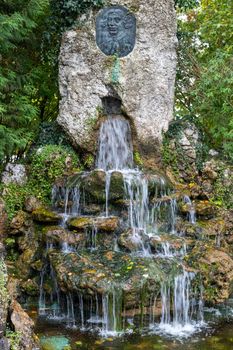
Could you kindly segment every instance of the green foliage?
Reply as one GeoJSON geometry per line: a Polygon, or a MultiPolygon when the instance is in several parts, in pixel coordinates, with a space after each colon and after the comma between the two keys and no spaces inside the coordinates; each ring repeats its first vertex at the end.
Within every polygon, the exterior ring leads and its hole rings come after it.
{"type": "Polygon", "coordinates": [[[67,171],[66,160],[68,156],[71,160],[71,169],[74,169],[78,167],[78,159],[73,150],[62,146],[54,145],[48,145],[43,147],[42,147],[33,153],[29,171],[29,178],[26,184],[22,186],[17,185],[12,183],[5,187],[2,195],[5,202],[7,212],[9,219],[13,218],[17,211],[22,209],[26,198],[32,194],[46,204],[50,204],[52,186],[56,178],[60,177],[67,171]]]}
{"type": "Polygon", "coordinates": [[[94,8],[98,9],[103,6],[105,0],[86,0],[82,1],[72,0],[68,1],[64,0],[50,0],[52,16],[50,20],[54,30],[61,33],[75,24],[77,26],[79,16],[88,11],[89,9],[94,8]]]}
{"type": "Polygon", "coordinates": [[[32,142],[36,134],[40,119],[48,119],[53,118],[57,110],[58,101],[56,96],[57,92],[56,79],[52,79],[53,72],[50,69],[49,64],[41,61],[41,43],[44,25],[44,19],[49,15],[49,4],[48,0],[30,1],[24,0],[19,2],[18,0],[13,0],[9,2],[1,1],[0,26],[1,24],[0,47],[0,59],[1,63],[0,74],[0,161],[6,161],[14,154],[21,155],[28,147],[32,142]]]}
{"type": "Polygon", "coordinates": [[[7,329],[6,333],[6,337],[9,339],[10,343],[10,349],[13,350],[20,350],[20,346],[21,338],[22,335],[21,332],[17,332],[7,329]]]}
{"type": "Polygon", "coordinates": [[[135,152],[134,153],[134,161],[137,166],[142,167],[143,165],[143,161],[141,157],[139,152],[137,151],[135,152]]]}
{"type": "Polygon", "coordinates": [[[216,0],[201,0],[198,10],[186,10],[185,15],[185,20],[180,20],[178,24],[179,49],[178,56],[179,60],[178,65],[176,89],[176,111],[179,117],[183,117],[187,114],[194,119],[205,136],[205,141],[210,148],[214,148],[220,151],[228,159],[233,160],[233,100],[232,96],[233,80],[233,62],[232,58],[233,46],[233,31],[232,8],[232,0],[226,0],[221,1],[216,0]]]}
{"type": "Polygon", "coordinates": [[[199,2],[199,0],[175,0],[175,4],[176,8],[185,10],[193,8],[197,6],[198,6],[199,2]]]}

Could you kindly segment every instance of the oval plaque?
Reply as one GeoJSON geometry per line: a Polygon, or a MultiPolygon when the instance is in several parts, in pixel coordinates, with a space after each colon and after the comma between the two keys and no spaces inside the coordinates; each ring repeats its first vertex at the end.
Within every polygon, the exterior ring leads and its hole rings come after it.
{"type": "Polygon", "coordinates": [[[96,21],[96,39],[97,45],[100,49],[105,55],[115,55],[119,57],[123,57],[128,55],[133,49],[135,45],[136,35],[136,19],[134,15],[126,8],[122,6],[113,6],[103,9],[98,15],[96,21]]]}

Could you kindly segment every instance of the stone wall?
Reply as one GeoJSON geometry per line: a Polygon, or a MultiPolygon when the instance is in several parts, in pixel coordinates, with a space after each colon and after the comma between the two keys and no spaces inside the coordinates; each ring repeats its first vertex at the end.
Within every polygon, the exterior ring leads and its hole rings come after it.
{"type": "Polygon", "coordinates": [[[96,35],[95,24],[98,13],[92,12],[81,18],[83,24],[78,28],[66,32],[63,37],[60,54],[60,70],[59,75],[61,99],[58,123],[62,126],[74,145],[95,154],[98,137],[99,124],[103,115],[103,98],[112,97],[121,102],[121,109],[124,116],[130,120],[133,132],[134,142],[144,158],[154,158],[158,155],[163,131],[167,130],[169,123],[173,117],[173,105],[176,64],[176,19],[173,0],[111,0],[107,4],[125,6],[136,16],[136,43],[133,51],[125,57],[119,58],[112,56],[107,56],[96,46],[96,35]]]}

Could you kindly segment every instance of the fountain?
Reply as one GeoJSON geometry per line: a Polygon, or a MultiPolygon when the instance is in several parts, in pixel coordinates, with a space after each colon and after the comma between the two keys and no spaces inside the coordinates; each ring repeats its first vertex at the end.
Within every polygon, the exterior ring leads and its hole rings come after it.
{"type": "MultiPolygon", "coordinates": [[[[85,244],[79,247],[69,245],[65,240],[61,246],[58,254],[52,245],[52,251],[48,250],[49,268],[44,268],[41,273],[39,309],[41,315],[52,317],[60,317],[66,320],[67,326],[73,328],[77,327],[81,330],[94,330],[104,337],[120,335],[133,327],[150,330],[150,331],[184,337],[189,335],[199,328],[202,317],[200,290],[194,289],[195,273],[186,271],[182,259],[186,255],[187,244],[183,243],[177,248],[170,243],[169,238],[180,239],[179,234],[176,230],[177,210],[176,200],[165,178],[160,175],[148,175],[134,167],[132,139],[129,121],[120,116],[111,115],[102,124],[100,129],[98,157],[96,161],[97,169],[92,172],[84,172],[67,179],[65,186],[54,186],[52,195],[54,208],[61,213],[63,218],[61,225],[68,233],[72,218],[81,219],[81,225],[78,229],[83,231],[85,244]],[[111,278],[93,286],[86,280],[75,282],[74,290],[70,289],[70,281],[67,285],[69,292],[65,295],[59,288],[61,276],[57,282],[56,275],[59,269],[54,261],[63,253],[62,268],[66,268],[66,259],[72,259],[72,264],[81,259],[90,260],[87,271],[99,275],[95,270],[101,255],[110,256],[108,272],[100,272],[101,276],[107,273],[111,278]],[[140,297],[133,307],[135,311],[133,318],[127,317],[127,303],[124,298],[129,287],[128,282],[124,282],[125,276],[116,268],[111,256],[115,257],[116,262],[122,259],[131,259],[131,265],[127,265],[126,271],[132,271],[133,267],[142,264],[144,273],[140,277],[135,291],[140,297]],[[93,204],[93,193],[88,193],[92,177],[100,174],[105,179],[101,189],[104,195],[99,197],[100,202],[96,216],[85,215],[86,207],[93,204]],[[105,220],[111,220],[114,216],[120,216],[120,225],[112,237],[108,239],[110,246],[104,248],[104,236],[110,236],[103,233],[105,220]],[[124,211],[111,200],[112,190],[116,175],[119,180],[124,211]],[[48,303],[43,287],[45,275],[48,270],[53,282],[53,291],[48,303]],[[126,233],[128,241],[132,248],[131,252],[125,253],[125,249],[122,245],[121,230],[126,233]],[[161,240],[160,251],[154,251],[151,246],[153,239],[160,241],[165,232],[169,240],[161,240]],[[161,306],[161,319],[153,312],[161,306]],[[86,294],[85,284],[89,285],[90,291],[86,294]],[[156,270],[151,274],[150,269],[156,270]]],[[[192,205],[187,195],[183,200],[190,206],[189,217],[190,222],[194,223],[195,218],[192,205]]],[[[73,267],[67,263],[67,271],[73,267]]],[[[67,282],[62,280],[63,289],[67,282]]],[[[74,271],[67,274],[74,275],[74,271]]]]}

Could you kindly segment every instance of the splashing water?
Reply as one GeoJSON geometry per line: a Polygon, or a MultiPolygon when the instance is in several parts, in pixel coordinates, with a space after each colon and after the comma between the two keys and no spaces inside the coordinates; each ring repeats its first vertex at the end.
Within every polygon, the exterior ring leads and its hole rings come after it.
{"type": "Polygon", "coordinates": [[[159,325],[159,331],[172,336],[185,337],[189,336],[200,328],[203,324],[203,316],[202,293],[197,297],[199,298],[198,302],[193,294],[193,289],[191,283],[195,276],[195,274],[184,270],[182,274],[176,276],[174,280],[173,295],[171,293],[171,284],[162,283],[161,288],[162,314],[161,321],[159,325]],[[196,320],[194,320],[194,312],[196,312],[196,320]],[[173,305],[170,304],[173,299],[173,305]]]}

